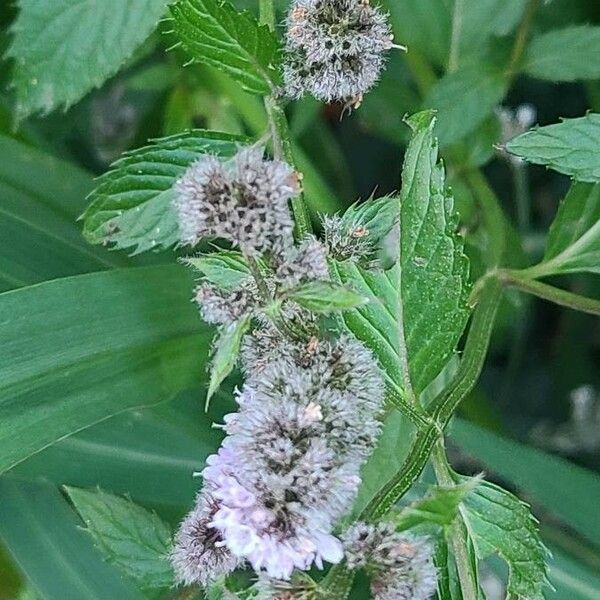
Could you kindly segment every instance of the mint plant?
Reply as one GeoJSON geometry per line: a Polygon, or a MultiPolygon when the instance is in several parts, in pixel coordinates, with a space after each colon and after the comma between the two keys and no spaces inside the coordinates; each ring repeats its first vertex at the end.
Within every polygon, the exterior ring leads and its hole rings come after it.
{"type": "MultiPolygon", "coordinates": [[[[556,278],[600,273],[600,115],[592,111],[540,127],[529,103],[509,110],[503,101],[520,74],[548,81],[589,81],[591,99],[600,69],[583,55],[600,49],[599,27],[580,24],[538,32],[539,14],[553,9],[538,1],[407,1],[377,4],[364,0],[296,0],[287,5],[261,0],[250,12],[224,0],[124,1],[93,10],[77,0],[21,0],[6,42],[11,66],[11,110],[22,137],[0,136],[6,160],[0,167],[0,186],[11,222],[0,229],[17,250],[2,259],[0,309],[4,346],[0,386],[1,494],[0,546],[26,576],[14,598],[141,598],[471,600],[493,597],[485,578],[495,571],[506,599],[593,598],[600,585],[592,570],[600,535],[591,500],[600,489],[594,473],[500,436],[462,418],[493,410],[478,395],[490,347],[514,319],[527,336],[521,308],[537,298],[567,310],[599,316],[600,300],[556,278]],[[126,87],[169,94],[162,134],[113,161],[92,184],[85,173],[32,148],[44,129],[27,117],[72,105],[124,66],[126,87]],[[358,122],[404,148],[400,180],[393,190],[339,202],[319,168],[342,157],[327,129],[300,143],[325,104],[341,123],[358,122]],[[529,172],[542,165],[544,178],[564,176],[562,198],[549,227],[533,236],[529,172]],[[514,227],[482,168],[493,162],[504,166],[512,183],[514,227]],[[584,540],[576,568],[560,553],[584,540]],[[453,449],[451,439],[481,462],[474,467],[453,449]],[[519,492],[546,512],[540,524],[519,492]],[[568,527],[564,536],[552,527],[557,515],[568,527]]],[[[524,341],[517,337],[512,357],[517,362],[524,341]]]]}

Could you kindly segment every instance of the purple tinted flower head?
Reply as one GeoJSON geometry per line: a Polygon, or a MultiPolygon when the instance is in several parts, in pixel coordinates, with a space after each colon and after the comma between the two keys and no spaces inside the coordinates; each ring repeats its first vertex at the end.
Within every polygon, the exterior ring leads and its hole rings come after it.
{"type": "Polygon", "coordinates": [[[392,524],[383,522],[372,524],[359,522],[348,528],[343,537],[344,548],[348,566],[352,569],[365,568],[371,577],[371,589],[375,600],[429,600],[435,592],[437,585],[437,573],[433,561],[433,547],[428,540],[397,532],[392,524]]]}
{"type": "Polygon", "coordinates": [[[318,99],[327,102],[337,101],[359,103],[362,97],[377,81],[384,64],[386,51],[393,47],[393,38],[386,14],[369,4],[368,0],[295,0],[287,19],[286,46],[286,60],[284,64],[284,76],[286,92],[291,98],[297,98],[308,92],[318,99]]]}
{"type": "Polygon", "coordinates": [[[227,325],[237,320],[247,312],[251,310],[258,303],[256,290],[254,285],[250,281],[246,286],[231,290],[225,290],[208,283],[198,286],[195,291],[195,299],[200,309],[202,317],[207,323],[227,325]]]}
{"type": "Polygon", "coordinates": [[[196,507],[189,513],[181,524],[176,536],[171,554],[171,559],[178,582],[186,585],[199,584],[204,586],[210,581],[229,573],[239,566],[241,561],[230,552],[223,542],[220,532],[210,525],[217,507],[213,499],[201,492],[197,500],[196,507]]]}
{"type": "Polygon", "coordinates": [[[175,185],[176,196],[173,204],[178,217],[181,241],[185,244],[196,245],[202,237],[219,237],[230,241],[248,255],[257,256],[268,252],[279,251],[292,243],[293,223],[288,204],[289,200],[300,193],[298,176],[289,165],[281,161],[264,159],[264,147],[253,146],[241,149],[230,161],[222,162],[216,156],[206,155],[191,165],[175,185]]]}

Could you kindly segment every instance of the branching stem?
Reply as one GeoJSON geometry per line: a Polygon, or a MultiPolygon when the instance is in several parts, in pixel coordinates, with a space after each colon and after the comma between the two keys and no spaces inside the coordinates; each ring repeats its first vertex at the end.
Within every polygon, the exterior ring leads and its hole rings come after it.
{"type": "MultiPolygon", "coordinates": [[[[295,168],[295,164],[288,122],[283,108],[274,93],[264,97],[264,103],[268,118],[272,139],[274,156],[279,160],[283,160],[295,168]]],[[[295,238],[300,239],[312,231],[312,227],[302,193],[290,201],[295,223],[295,238]]],[[[261,23],[267,25],[271,30],[275,30],[275,14],[273,0],[259,0],[259,18],[261,23]]]]}

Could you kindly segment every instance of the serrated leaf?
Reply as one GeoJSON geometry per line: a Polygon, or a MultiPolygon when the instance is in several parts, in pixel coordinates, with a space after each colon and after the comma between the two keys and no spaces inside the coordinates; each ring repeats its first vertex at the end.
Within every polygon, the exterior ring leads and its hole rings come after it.
{"type": "Polygon", "coordinates": [[[561,203],[554,221],[551,226],[547,240],[544,261],[537,269],[543,269],[545,274],[552,274],[582,272],[589,272],[600,273],[600,184],[574,183],[566,196],[561,203]]]}
{"type": "Polygon", "coordinates": [[[509,152],[531,163],[543,165],[580,181],[593,183],[600,182],[600,153],[598,149],[598,141],[600,137],[600,114],[590,113],[583,117],[571,119],[566,119],[560,123],[534,129],[508,142],[506,147],[509,152]]]}
{"type": "Polygon", "coordinates": [[[46,113],[58,107],[67,107],[76,102],[94,87],[98,87],[122,65],[155,28],[166,7],[168,0],[104,0],[100,3],[77,0],[18,0],[20,11],[13,27],[13,40],[7,54],[15,60],[13,80],[17,98],[16,110],[18,119],[37,112],[46,113]]]}
{"type": "Polygon", "coordinates": [[[210,371],[210,380],[206,400],[207,409],[212,397],[226,377],[231,373],[236,363],[243,337],[250,327],[251,318],[249,314],[246,314],[237,321],[229,325],[223,327],[219,332],[214,354],[211,364],[210,371]]]}
{"type": "Polygon", "coordinates": [[[359,294],[348,286],[341,285],[328,281],[312,281],[286,292],[287,297],[307,309],[319,313],[328,313],[338,311],[343,311],[363,305],[369,301],[369,298],[359,294]]]}
{"type": "Polygon", "coordinates": [[[219,250],[219,251],[194,257],[185,258],[183,262],[198,271],[203,277],[207,281],[217,286],[222,289],[236,289],[243,285],[251,276],[250,271],[241,253],[234,251],[229,251],[219,250]]]}
{"type": "Polygon", "coordinates": [[[495,67],[480,63],[473,63],[465,66],[454,72],[447,74],[433,86],[425,101],[424,105],[437,111],[438,124],[436,131],[442,146],[457,142],[474,131],[485,119],[491,115],[504,96],[506,84],[503,73],[495,67]]]}
{"type": "Polygon", "coordinates": [[[199,130],[193,130],[181,134],[155,140],[148,146],[140,148],[128,153],[111,165],[110,170],[98,178],[97,186],[88,197],[90,204],[82,217],[84,221],[84,235],[92,244],[113,244],[118,248],[133,248],[135,253],[150,249],[165,249],[177,244],[177,224],[171,205],[173,185],[191,163],[207,153],[227,158],[235,154],[238,144],[245,142],[246,138],[229,134],[199,130]]]}
{"type": "Polygon", "coordinates": [[[405,530],[424,523],[431,523],[442,526],[448,526],[454,521],[461,503],[481,482],[481,478],[468,478],[463,482],[452,487],[436,486],[423,498],[404,509],[398,514],[394,516],[393,520],[398,530],[405,530]]]}
{"type": "Polygon", "coordinates": [[[86,525],[86,529],[92,536],[96,545],[108,563],[112,564],[138,583],[143,588],[168,588],[174,585],[174,574],[168,558],[171,539],[171,529],[157,515],[135,504],[131,500],[115,496],[98,489],[94,491],[65,487],[67,494],[86,525]]]}
{"type": "Polygon", "coordinates": [[[537,78],[555,81],[563,81],[568,82],[583,79],[593,79],[600,78],[600,61],[593,58],[600,56],[600,26],[577,25],[558,30],[549,31],[533,38],[528,47],[525,57],[524,70],[527,74],[537,78]]]}
{"type": "Polygon", "coordinates": [[[455,233],[456,224],[452,199],[444,188],[444,173],[442,165],[437,162],[437,146],[433,134],[435,120],[432,111],[425,111],[410,118],[408,122],[414,133],[406,153],[400,198],[389,198],[399,216],[400,237],[397,264],[387,271],[367,271],[349,263],[333,263],[332,268],[342,282],[351,284],[358,293],[371,298],[369,304],[343,313],[343,318],[349,328],[372,349],[385,371],[388,383],[398,390],[404,389],[407,378],[416,394],[421,393],[443,368],[454,351],[468,317],[468,262],[463,252],[463,242],[455,233]]]}
{"type": "Polygon", "coordinates": [[[538,504],[544,507],[563,520],[583,536],[596,544],[600,544],[600,520],[596,508],[596,498],[600,496],[600,476],[571,462],[502,437],[466,421],[456,418],[450,432],[451,436],[464,451],[475,457],[489,469],[522,490],[538,504]]]}
{"type": "Polygon", "coordinates": [[[488,482],[484,482],[467,497],[463,502],[464,509],[462,514],[471,535],[478,556],[481,560],[496,552],[507,562],[509,569],[508,591],[511,598],[526,598],[530,600],[543,600],[542,589],[547,582],[546,569],[546,560],[548,553],[540,538],[536,521],[529,511],[529,507],[508,491],[488,482]]]}
{"type": "Polygon", "coordinates": [[[278,41],[267,26],[259,25],[255,18],[248,12],[238,12],[230,3],[220,0],[180,0],[169,8],[173,18],[174,31],[186,51],[190,54],[194,61],[206,63],[225,72],[235,79],[248,91],[259,94],[269,94],[279,79],[277,68],[278,58],[278,41]]]}
{"type": "Polygon", "coordinates": [[[90,538],[81,528],[81,521],[55,486],[46,482],[27,482],[3,475],[0,479],[0,494],[1,498],[0,539],[9,550],[23,573],[43,600],[108,600],[145,600],[145,596],[115,568],[105,562],[90,538]]]}

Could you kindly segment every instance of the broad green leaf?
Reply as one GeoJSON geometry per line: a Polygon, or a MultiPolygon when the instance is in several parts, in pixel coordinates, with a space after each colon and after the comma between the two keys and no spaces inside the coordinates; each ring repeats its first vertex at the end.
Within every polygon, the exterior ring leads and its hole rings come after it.
{"type": "Polygon", "coordinates": [[[536,502],[564,520],[569,525],[596,544],[600,543],[600,520],[596,506],[596,498],[600,497],[600,476],[575,465],[565,460],[501,437],[475,425],[456,418],[450,432],[452,437],[465,451],[474,456],[491,470],[527,493],[536,502]]]}
{"type": "Polygon", "coordinates": [[[550,582],[555,589],[554,594],[548,593],[548,600],[555,598],[559,600],[597,600],[600,596],[600,574],[589,569],[582,562],[577,561],[555,547],[550,547],[552,555],[549,559],[549,571],[548,575],[550,582]]]}
{"type": "Polygon", "coordinates": [[[463,242],[456,232],[456,218],[453,212],[453,200],[444,188],[444,170],[437,158],[437,146],[433,134],[435,119],[431,110],[413,116],[407,121],[414,134],[406,153],[400,198],[389,199],[399,213],[400,241],[397,265],[386,271],[367,271],[351,264],[337,263],[332,266],[342,282],[351,284],[357,292],[372,299],[367,305],[343,313],[343,318],[350,329],[373,350],[385,370],[388,381],[396,390],[404,389],[408,379],[417,396],[437,376],[452,355],[468,318],[468,262],[463,253],[463,242]]]}
{"type": "Polygon", "coordinates": [[[411,441],[411,426],[399,411],[393,410],[386,419],[376,447],[361,470],[361,483],[358,494],[353,507],[352,518],[357,518],[358,516],[380,489],[383,483],[390,477],[399,470],[408,451],[411,441]]]}
{"type": "Polygon", "coordinates": [[[529,45],[525,56],[524,71],[530,76],[553,81],[574,81],[582,79],[593,79],[600,78],[600,61],[593,58],[600,56],[600,26],[576,25],[562,29],[546,32],[534,38],[529,45]]]}
{"type": "Polygon", "coordinates": [[[560,204],[558,212],[549,232],[543,264],[538,267],[548,273],[566,273],[587,271],[596,273],[600,273],[600,184],[574,183],[566,196],[560,204]]]}
{"type": "Polygon", "coordinates": [[[508,142],[505,148],[511,153],[532,163],[543,165],[580,181],[593,183],[600,182],[600,153],[598,149],[598,139],[600,139],[600,114],[590,113],[583,117],[571,119],[566,119],[560,123],[534,129],[508,142]]]}
{"type": "Polygon", "coordinates": [[[40,482],[21,482],[5,476],[0,479],[0,538],[5,543],[14,559],[36,592],[45,600],[104,600],[108,598],[123,600],[144,600],[144,596],[115,569],[104,562],[99,551],[94,548],[92,539],[80,528],[80,521],[56,488],[51,484],[40,482]]]}
{"type": "Polygon", "coordinates": [[[425,101],[424,105],[437,111],[438,123],[436,131],[442,146],[455,143],[474,131],[485,119],[491,115],[506,93],[503,73],[495,67],[481,63],[475,63],[467,65],[452,73],[447,74],[433,86],[425,101]]]}
{"type": "Polygon", "coordinates": [[[404,509],[393,518],[398,530],[404,530],[423,523],[431,523],[442,526],[448,526],[453,522],[458,512],[461,503],[481,482],[481,478],[470,478],[461,483],[451,487],[436,486],[423,498],[404,509]]]}
{"type": "Polygon", "coordinates": [[[240,349],[243,337],[250,327],[251,318],[249,314],[246,314],[237,321],[229,325],[225,326],[219,331],[215,349],[210,368],[210,380],[206,400],[207,409],[212,397],[226,377],[231,373],[235,365],[240,349]]]}
{"type": "Polygon", "coordinates": [[[319,313],[327,313],[337,311],[342,311],[361,306],[370,301],[369,298],[358,293],[349,287],[341,285],[328,281],[312,281],[286,292],[286,296],[301,306],[311,311],[319,313]]]}
{"type": "Polygon", "coordinates": [[[16,477],[29,479],[44,478],[58,484],[82,487],[99,486],[114,494],[127,494],[138,502],[184,513],[191,505],[201,482],[191,474],[201,470],[205,459],[217,450],[222,437],[220,430],[213,428],[212,423],[221,419],[222,414],[231,408],[231,395],[221,397],[217,394],[219,401],[213,403],[216,410],[204,415],[202,408],[206,391],[194,390],[179,395],[175,401],[149,408],[122,413],[60,441],[16,466],[10,473],[16,477]]]}
{"type": "Polygon", "coordinates": [[[0,348],[0,471],[5,470],[56,441],[126,409],[156,403],[199,381],[208,337],[190,301],[191,279],[183,267],[166,266],[104,272],[56,280],[0,295],[0,322],[2,326],[2,344],[0,348]]]}
{"type": "Polygon", "coordinates": [[[171,528],[155,514],[134,503],[128,499],[115,496],[98,489],[93,491],[67,487],[66,491],[72,503],[86,525],[86,529],[92,536],[96,546],[109,564],[113,565],[135,581],[143,588],[171,588],[174,583],[174,574],[168,558],[171,540],[171,528]]]}
{"type": "Polygon", "coordinates": [[[97,186],[88,197],[90,205],[83,215],[85,236],[92,244],[113,244],[119,248],[132,248],[136,253],[149,249],[163,249],[173,246],[177,241],[177,230],[176,219],[171,207],[172,195],[171,188],[189,165],[206,153],[230,158],[236,151],[238,144],[245,142],[245,138],[224,133],[193,130],[182,134],[154,140],[151,145],[137,149],[126,154],[112,165],[110,170],[99,178],[97,186]]]}
{"type": "Polygon", "coordinates": [[[103,248],[91,248],[83,238],[76,220],[85,205],[84,199],[92,185],[91,176],[66,162],[54,158],[13,139],[0,135],[0,238],[2,245],[0,256],[0,291],[38,282],[50,278],[62,277],[100,270],[115,266],[126,266],[129,262],[126,258],[111,254],[103,248]]]}
{"type": "Polygon", "coordinates": [[[480,486],[464,499],[462,515],[474,543],[477,556],[482,559],[497,552],[509,565],[509,578],[507,588],[510,598],[526,598],[530,600],[543,600],[542,588],[547,584],[546,571],[546,560],[548,553],[539,536],[537,522],[529,511],[529,507],[508,491],[488,482],[482,482],[480,486]]]}
{"type": "Polygon", "coordinates": [[[207,254],[202,254],[198,256],[185,258],[183,262],[197,270],[203,277],[207,281],[223,289],[234,289],[238,288],[251,277],[249,269],[240,253],[235,251],[228,251],[220,250],[207,254]]]}
{"type": "Polygon", "coordinates": [[[279,48],[277,40],[267,26],[259,24],[249,12],[239,12],[228,2],[221,0],[179,0],[169,8],[173,18],[173,28],[183,47],[194,61],[206,63],[223,71],[235,79],[248,91],[259,94],[269,94],[279,79],[277,68],[279,48]]]}
{"type": "Polygon", "coordinates": [[[56,108],[70,106],[92,89],[99,86],[118,70],[155,28],[167,5],[167,0],[104,0],[100,3],[78,0],[18,0],[20,11],[13,28],[13,40],[7,54],[15,60],[13,81],[17,97],[17,118],[38,112],[46,113],[56,108]]]}

